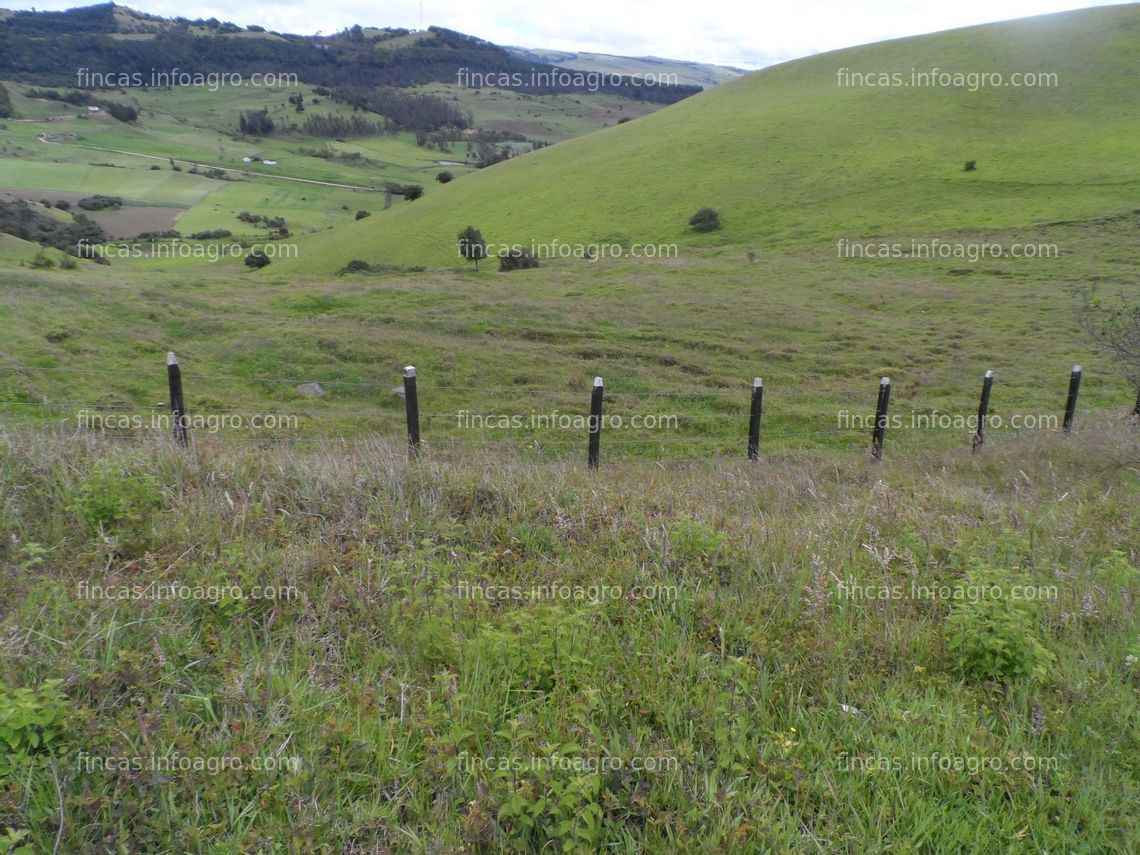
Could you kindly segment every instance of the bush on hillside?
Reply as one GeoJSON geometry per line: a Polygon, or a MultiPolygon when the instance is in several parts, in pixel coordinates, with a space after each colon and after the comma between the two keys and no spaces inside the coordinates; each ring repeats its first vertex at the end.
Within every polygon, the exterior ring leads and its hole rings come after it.
{"type": "Polygon", "coordinates": [[[246,266],[252,269],[259,269],[269,265],[272,261],[265,253],[259,250],[255,250],[245,257],[244,262],[246,266]]]}
{"type": "Polygon", "coordinates": [[[719,229],[721,225],[720,221],[719,214],[716,210],[708,207],[703,207],[694,214],[689,220],[689,224],[695,231],[702,232],[710,232],[719,229]]]}
{"type": "Polygon", "coordinates": [[[526,250],[520,249],[510,249],[499,254],[499,272],[507,272],[515,270],[535,268],[539,267],[539,259],[533,254],[526,250]]]}

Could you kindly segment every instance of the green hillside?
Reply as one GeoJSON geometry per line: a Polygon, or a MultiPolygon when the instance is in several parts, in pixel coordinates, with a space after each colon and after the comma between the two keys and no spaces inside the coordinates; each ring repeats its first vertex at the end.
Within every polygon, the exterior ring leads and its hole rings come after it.
{"type": "Polygon", "coordinates": [[[351,257],[390,263],[455,265],[455,233],[471,222],[492,242],[675,242],[698,245],[749,242],[765,247],[803,245],[896,232],[927,234],[954,227],[1006,228],[1097,217],[1134,207],[1140,198],[1140,89],[1135,85],[1140,61],[1140,4],[1057,14],[848,49],[782,65],[730,82],[653,114],[492,167],[417,202],[319,236],[303,246],[295,268],[318,272],[335,270],[351,257]],[[945,72],[1055,75],[1056,85],[1032,87],[900,87],[882,88],[839,85],[843,69],[861,73],[927,71],[936,67],[945,72]],[[705,204],[721,211],[723,230],[699,237],[687,227],[689,215],[705,204]],[[964,171],[966,160],[977,160],[977,171],[964,171]]]}

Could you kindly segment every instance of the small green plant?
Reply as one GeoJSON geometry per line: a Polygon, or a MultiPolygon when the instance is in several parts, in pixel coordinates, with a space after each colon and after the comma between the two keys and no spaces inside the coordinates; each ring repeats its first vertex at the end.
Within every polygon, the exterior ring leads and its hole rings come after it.
{"type": "Polygon", "coordinates": [[[50,749],[61,739],[63,722],[67,709],[67,699],[60,688],[61,680],[48,680],[35,689],[24,687],[11,688],[0,682],[0,751],[8,755],[23,756],[50,749]]]}
{"type": "Polygon", "coordinates": [[[508,827],[510,838],[518,845],[535,844],[535,850],[545,849],[547,844],[557,844],[562,853],[595,853],[604,841],[604,809],[601,802],[603,795],[601,778],[596,774],[580,774],[564,779],[555,776],[544,788],[534,780],[525,781],[502,803],[497,818],[508,827]]]}
{"type": "Polygon", "coordinates": [[[44,560],[44,556],[50,551],[38,543],[29,541],[21,546],[19,550],[19,565],[21,569],[27,571],[35,568],[42,564],[44,560]]]}
{"type": "Polygon", "coordinates": [[[115,461],[104,459],[98,462],[76,488],[67,509],[82,517],[92,533],[121,530],[135,530],[149,512],[161,506],[160,485],[150,473],[131,473],[115,461]]]}
{"type": "Polygon", "coordinates": [[[727,535],[700,521],[683,515],[672,522],[668,534],[673,560],[687,566],[711,571],[719,566],[727,546],[727,535]]]}
{"type": "Polygon", "coordinates": [[[979,595],[954,606],[945,623],[947,647],[957,658],[956,669],[969,678],[1006,682],[1024,678],[1039,682],[1046,682],[1055,657],[1036,636],[1032,608],[1026,601],[1011,599],[1010,592],[1015,582],[1012,575],[982,566],[968,573],[969,586],[979,595]]]}
{"type": "Polygon", "coordinates": [[[32,846],[20,843],[27,837],[29,832],[25,829],[20,830],[8,828],[0,839],[0,855],[35,855],[35,851],[32,846]]]}

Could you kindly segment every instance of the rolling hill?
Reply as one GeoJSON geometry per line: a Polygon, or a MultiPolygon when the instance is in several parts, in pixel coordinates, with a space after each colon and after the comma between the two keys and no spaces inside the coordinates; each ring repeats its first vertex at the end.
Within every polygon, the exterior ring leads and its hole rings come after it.
{"type": "Polygon", "coordinates": [[[528,48],[507,46],[506,50],[514,57],[528,61],[587,71],[628,76],[637,74],[649,79],[669,79],[683,85],[710,87],[732,80],[744,73],[742,69],[700,62],[661,58],[652,56],[642,57],[621,56],[601,53],[528,48]]]}
{"type": "Polygon", "coordinates": [[[1086,220],[1132,209],[1140,199],[1140,91],[1135,84],[1140,66],[1140,4],[1048,15],[847,49],[776,66],[717,87],[650,115],[501,164],[454,182],[429,198],[320,235],[304,245],[293,268],[316,273],[339,269],[348,259],[441,266],[458,264],[455,236],[468,223],[479,227],[489,242],[676,242],[684,246],[746,244],[764,248],[823,245],[836,240],[902,232],[927,235],[951,228],[1015,228],[1061,220],[1086,220]],[[686,226],[691,213],[706,204],[721,211],[723,230],[697,236],[686,226]],[[896,73],[903,86],[850,85],[868,73],[896,73]],[[1014,74],[1034,74],[1046,85],[1010,86],[1014,74]],[[910,85],[913,72],[932,73],[932,82],[944,85],[910,85]],[[1001,73],[1003,86],[973,76],[1001,73]]]}

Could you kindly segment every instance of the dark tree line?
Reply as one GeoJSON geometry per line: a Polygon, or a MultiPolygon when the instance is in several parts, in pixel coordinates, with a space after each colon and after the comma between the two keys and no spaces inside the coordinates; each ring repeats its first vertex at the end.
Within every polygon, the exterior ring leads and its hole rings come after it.
{"type": "Polygon", "coordinates": [[[325,115],[309,115],[303,127],[303,132],[310,136],[339,138],[363,136],[372,136],[380,134],[387,130],[383,125],[368,120],[358,115],[347,116],[325,115]]]}
{"type": "Polygon", "coordinates": [[[76,214],[66,223],[38,210],[23,200],[16,200],[11,202],[0,201],[0,231],[28,241],[55,248],[74,255],[81,244],[96,244],[105,242],[108,238],[101,227],[83,214],[76,214]]]}
{"type": "Polygon", "coordinates": [[[123,122],[132,122],[138,119],[138,110],[134,106],[114,101],[92,98],[89,94],[76,90],[58,91],[50,89],[43,89],[34,88],[27,90],[27,97],[39,99],[51,100],[79,107],[86,105],[98,106],[116,119],[123,122]]]}
{"type": "MultiPolygon", "coordinates": [[[[340,88],[405,87],[433,82],[457,82],[461,70],[485,76],[517,73],[528,84],[533,70],[554,69],[516,58],[495,44],[443,28],[430,27],[430,35],[411,45],[378,50],[374,43],[382,38],[358,38],[353,29],[331,37],[281,35],[274,39],[232,38],[239,28],[212,20],[200,21],[153,19],[153,38],[115,39],[118,27],[111,4],[58,12],[18,12],[0,20],[0,78],[57,86],[75,84],[77,68],[150,78],[152,70],[177,68],[189,74],[275,72],[290,68],[306,83],[340,88]],[[206,27],[208,35],[195,34],[191,26],[206,27]]],[[[606,82],[601,91],[664,104],[672,103],[701,90],[694,86],[636,86],[620,80],[606,82]]],[[[409,107],[388,105],[401,127],[434,129],[451,120],[409,118],[401,112],[409,107]]],[[[562,87],[520,85],[508,87],[533,94],[573,91],[562,87]]],[[[439,105],[410,107],[415,118],[440,109],[439,105]]]]}
{"type": "Polygon", "coordinates": [[[388,131],[411,130],[425,133],[436,131],[442,128],[465,128],[471,124],[471,116],[443,98],[427,94],[403,92],[392,88],[368,89],[348,87],[336,90],[332,94],[333,99],[350,105],[357,109],[383,115],[388,131]]]}
{"type": "Polygon", "coordinates": [[[239,129],[242,134],[254,136],[268,136],[273,133],[275,125],[268,112],[267,108],[257,111],[243,111],[239,117],[239,129]]]}

